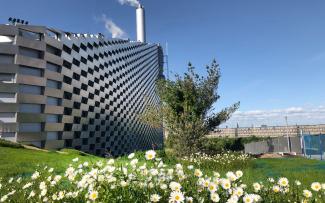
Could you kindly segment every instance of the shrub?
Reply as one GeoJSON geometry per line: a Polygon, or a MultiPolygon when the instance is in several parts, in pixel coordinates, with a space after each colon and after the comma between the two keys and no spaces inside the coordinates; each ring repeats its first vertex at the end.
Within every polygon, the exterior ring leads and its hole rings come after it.
{"type": "Polygon", "coordinates": [[[237,110],[239,106],[239,102],[234,104],[229,107],[225,108],[218,112],[213,111],[213,105],[217,102],[220,97],[217,92],[220,76],[220,71],[219,66],[214,59],[211,65],[206,67],[207,73],[206,77],[200,76],[195,72],[195,69],[190,63],[187,72],[182,76],[176,75],[174,80],[162,79],[157,82],[157,91],[161,101],[161,106],[147,106],[146,110],[140,115],[141,120],[145,123],[155,127],[161,128],[163,123],[168,135],[166,145],[171,148],[177,151],[177,155],[188,155],[194,152],[199,152],[203,140],[206,134],[230,118],[231,114],[237,110]]]}
{"type": "Polygon", "coordinates": [[[2,139],[0,139],[0,146],[3,147],[18,148],[23,148],[23,146],[21,144],[9,141],[2,139]]]}

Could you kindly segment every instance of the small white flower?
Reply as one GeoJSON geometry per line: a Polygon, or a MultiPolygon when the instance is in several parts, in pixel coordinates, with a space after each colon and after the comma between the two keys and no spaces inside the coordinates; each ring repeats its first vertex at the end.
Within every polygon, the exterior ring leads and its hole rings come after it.
{"type": "Polygon", "coordinates": [[[46,183],[44,181],[40,183],[39,188],[41,190],[47,189],[46,188],[46,183]]]}
{"type": "Polygon", "coordinates": [[[132,159],[130,162],[131,166],[136,166],[137,162],[138,164],[138,159],[132,159]]]}
{"type": "Polygon", "coordinates": [[[185,198],[184,197],[183,193],[178,191],[172,191],[170,195],[169,200],[171,202],[179,203],[184,201],[185,198]]]}
{"type": "Polygon", "coordinates": [[[210,184],[209,182],[208,189],[211,193],[213,193],[218,189],[216,184],[211,182],[210,184]]]}
{"type": "Polygon", "coordinates": [[[89,194],[88,198],[93,201],[95,201],[98,197],[98,192],[96,191],[91,191],[89,194]]]}
{"type": "Polygon", "coordinates": [[[162,198],[157,194],[154,194],[150,196],[151,203],[152,202],[160,202],[158,201],[162,198]]]}
{"type": "Polygon", "coordinates": [[[308,190],[303,190],[303,195],[307,198],[311,198],[312,197],[312,193],[308,190]]]}
{"type": "Polygon", "coordinates": [[[168,184],[161,184],[160,187],[162,190],[166,190],[168,186],[166,185],[168,184]]]}
{"type": "Polygon", "coordinates": [[[44,190],[41,190],[41,194],[39,195],[44,196],[47,194],[47,190],[46,189],[42,189],[44,190]]]}
{"type": "Polygon", "coordinates": [[[318,182],[313,182],[311,185],[311,189],[317,192],[321,190],[322,188],[321,184],[318,182]]]}
{"type": "Polygon", "coordinates": [[[280,187],[278,185],[274,185],[272,188],[273,192],[277,193],[280,192],[280,187]]]}
{"type": "Polygon", "coordinates": [[[236,171],[236,175],[238,179],[239,178],[243,176],[243,172],[241,170],[237,170],[239,171],[236,171]]]}
{"type": "Polygon", "coordinates": [[[75,158],[71,161],[75,162],[78,162],[79,160],[78,156],[77,158],[75,158]]]}
{"type": "Polygon", "coordinates": [[[38,178],[40,175],[41,174],[37,171],[35,172],[34,172],[31,178],[34,180],[38,178]]]}
{"type": "Polygon", "coordinates": [[[132,153],[128,155],[128,159],[133,159],[135,155],[135,153],[132,153]]]}
{"type": "Polygon", "coordinates": [[[203,174],[201,170],[199,169],[195,169],[194,174],[196,177],[201,177],[203,174]]]}
{"type": "Polygon", "coordinates": [[[237,197],[241,197],[244,193],[243,189],[241,187],[238,187],[233,191],[233,195],[234,193],[237,197]]]}
{"type": "Polygon", "coordinates": [[[231,184],[230,180],[226,179],[221,179],[221,186],[226,190],[230,189],[231,188],[231,184]]]}
{"type": "Polygon", "coordinates": [[[211,197],[210,197],[213,202],[219,202],[220,200],[220,198],[218,194],[216,193],[211,193],[211,197]]]}
{"type": "Polygon", "coordinates": [[[182,187],[180,186],[182,185],[177,182],[174,182],[174,181],[170,183],[169,186],[171,190],[176,191],[180,191],[182,187]]]}
{"type": "Polygon", "coordinates": [[[258,183],[254,183],[253,185],[255,192],[256,192],[260,191],[261,187],[262,186],[258,183]]]}
{"type": "Polygon", "coordinates": [[[9,198],[7,197],[9,196],[5,195],[1,197],[0,202],[4,202],[9,198]]]}
{"type": "Polygon", "coordinates": [[[156,154],[157,153],[153,150],[150,150],[145,153],[145,157],[147,160],[151,160],[155,158],[156,154]]]}
{"type": "Polygon", "coordinates": [[[248,194],[243,197],[243,202],[246,203],[253,203],[254,201],[254,200],[251,194],[248,194]]]}
{"type": "Polygon", "coordinates": [[[278,184],[283,187],[284,187],[288,186],[289,182],[287,178],[283,177],[279,179],[278,184]]]}

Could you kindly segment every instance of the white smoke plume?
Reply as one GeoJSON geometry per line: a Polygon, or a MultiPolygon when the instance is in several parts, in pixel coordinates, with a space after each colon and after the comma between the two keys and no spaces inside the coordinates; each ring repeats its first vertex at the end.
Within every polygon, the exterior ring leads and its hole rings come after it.
{"type": "Polygon", "coordinates": [[[128,5],[135,7],[137,7],[141,4],[140,3],[138,0],[118,0],[120,4],[125,5],[125,4],[128,5]]]}
{"type": "Polygon", "coordinates": [[[105,14],[103,14],[101,19],[104,23],[105,27],[108,32],[112,34],[112,38],[127,38],[127,35],[125,31],[115,24],[112,20],[107,18],[105,14]]]}

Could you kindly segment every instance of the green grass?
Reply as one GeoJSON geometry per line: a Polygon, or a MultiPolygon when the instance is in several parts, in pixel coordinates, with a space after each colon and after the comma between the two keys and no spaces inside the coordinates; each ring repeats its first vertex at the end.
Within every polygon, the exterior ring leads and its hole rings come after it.
{"type": "MultiPolygon", "coordinates": [[[[24,176],[29,175],[36,170],[40,166],[47,165],[54,168],[59,173],[64,172],[67,167],[71,162],[72,159],[77,157],[82,161],[87,161],[93,163],[105,159],[77,151],[78,150],[63,150],[59,153],[54,151],[43,151],[12,147],[4,147],[0,145],[0,177],[8,177],[22,175],[24,176]]],[[[231,170],[242,169],[244,172],[243,182],[252,183],[258,180],[265,180],[269,177],[281,177],[283,176],[288,178],[292,181],[297,179],[306,184],[316,181],[325,182],[325,161],[311,160],[303,158],[284,158],[280,159],[257,159],[253,160],[244,168],[239,165],[231,170]]],[[[179,162],[176,159],[168,156],[162,152],[158,152],[158,157],[163,157],[165,163],[171,166],[179,162]]],[[[126,157],[122,157],[116,160],[121,164],[128,162],[126,157]]],[[[144,161],[144,152],[138,152],[139,162],[144,161]]],[[[213,168],[212,171],[217,171],[224,174],[228,170],[217,168],[213,168]]],[[[208,170],[212,170],[210,166],[208,170]]]]}
{"type": "Polygon", "coordinates": [[[84,161],[95,162],[103,158],[101,158],[83,153],[76,150],[62,150],[62,154],[54,151],[48,151],[48,152],[36,150],[20,148],[2,147],[0,145],[0,177],[6,177],[20,175],[29,175],[37,169],[39,165],[47,165],[55,168],[59,172],[63,172],[67,167],[73,158],[79,157],[79,159],[84,161]]]}
{"type": "Polygon", "coordinates": [[[265,179],[267,177],[286,177],[290,180],[298,180],[307,185],[309,185],[313,182],[317,181],[321,182],[325,182],[325,161],[314,160],[302,158],[278,158],[276,159],[259,159],[253,160],[251,167],[243,170],[245,175],[243,178],[243,181],[252,182],[265,179]]]}

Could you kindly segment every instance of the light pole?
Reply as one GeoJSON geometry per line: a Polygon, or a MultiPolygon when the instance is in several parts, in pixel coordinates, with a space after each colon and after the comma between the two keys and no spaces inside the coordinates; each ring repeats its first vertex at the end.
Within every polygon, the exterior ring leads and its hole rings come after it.
{"type": "Polygon", "coordinates": [[[287,116],[285,116],[286,124],[286,129],[287,139],[288,151],[291,152],[290,145],[289,135],[288,128],[288,123],[287,116]]]}

